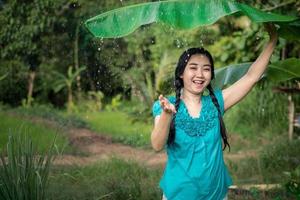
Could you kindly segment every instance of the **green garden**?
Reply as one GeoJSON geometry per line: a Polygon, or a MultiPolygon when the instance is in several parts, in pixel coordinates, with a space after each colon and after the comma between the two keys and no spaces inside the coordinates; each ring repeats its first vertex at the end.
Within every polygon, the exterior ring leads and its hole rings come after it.
{"type": "Polygon", "coordinates": [[[28,199],[83,200],[155,200],[163,198],[158,184],[164,169],[166,158],[165,152],[155,152],[151,147],[150,135],[153,127],[152,106],[160,94],[168,96],[174,95],[174,71],[178,57],[186,49],[194,46],[207,48],[214,57],[216,76],[215,87],[224,88],[238,80],[257,57],[268,40],[268,35],[262,23],[271,22],[278,28],[279,39],[265,75],[242,102],[226,112],[224,118],[231,148],[224,151],[225,161],[234,183],[229,192],[228,198],[234,200],[300,200],[300,17],[300,2],[291,0],[256,0],[236,1],[240,9],[236,12],[227,11],[224,6],[227,1],[209,1],[203,0],[185,1],[115,0],[60,0],[0,1],[0,149],[1,153],[0,176],[0,199],[15,200],[28,199]],[[200,21],[191,21],[191,16],[212,3],[216,16],[203,15],[200,21]],[[226,10],[225,14],[218,15],[217,9],[226,10]]]}

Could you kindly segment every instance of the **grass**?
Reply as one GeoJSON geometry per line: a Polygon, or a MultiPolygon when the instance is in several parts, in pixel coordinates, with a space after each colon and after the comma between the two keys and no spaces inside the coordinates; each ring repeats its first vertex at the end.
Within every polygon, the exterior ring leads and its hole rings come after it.
{"type": "Polygon", "coordinates": [[[53,171],[50,180],[50,186],[48,195],[49,199],[62,200],[73,200],[77,199],[84,200],[82,199],[91,200],[95,199],[116,200],[114,199],[123,200],[133,199],[146,200],[155,200],[160,199],[161,195],[160,191],[158,187],[158,183],[162,170],[158,169],[149,169],[144,166],[142,166],[133,161],[124,161],[117,158],[113,158],[109,160],[104,161],[85,167],[73,166],[69,168],[60,168],[53,171]]]}
{"type": "MultiPolygon", "coordinates": [[[[60,168],[53,171],[50,178],[50,185],[48,195],[49,199],[62,200],[94,200],[98,199],[109,200],[126,200],[130,199],[135,200],[154,200],[161,199],[162,195],[162,192],[158,186],[159,181],[163,171],[159,168],[154,168],[150,169],[133,161],[126,161],[116,158],[111,158],[111,159],[93,164],[93,165],[82,167],[78,166],[74,166],[67,168],[60,168]]],[[[258,199],[265,200],[293,200],[292,196],[287,194],[284,188],[278,188],[267,192],[263,192],[253,188],[249,191],[239,190],[230,190],[228,197],[232,200],[254,200],[258,199]]]]}
{"type": "Polygon", "coordinates": [[[28,120],[15,117],[3,112],[0,112],[0,122],[1,120],[0,127],[0,149],[3,149],[7,143],[9,134],[15,135],[25,133],[30,137],[34,143],[38,144],[39,151],[45,151],[51,144],[56,135],[56,146],[59,151],[63,151],[68,152],[72,151],[72,148],[68,145],[68,141],[66,137],[58,130],[43,126],[44,125],[34,123],[28,120]]]}
{"type": "Polygon", "coordinates": [[[103,134],[111,136],[114,141],[116,141],[135,146],[150,146],[150,137],[152,125],[139,122],[133,123],[131,122],[131,118],[126,114],[122,112],[118,111],[100,111],[102,112],[86,113],[81,115],[88,123],[91,128],[97,132],[103,134]]]}
{"type": "Polygon", "coordinates": [[[300,168],[300,148],[298,148],[300,144],[300,140],[289,141],[287,140],[280,140],[272,143],[264,147],[259,151],[257,156],[253,157],[245,158],[237,160],[227,160],[227,165],[233,179],[234,184],[238,185],[249,184],[279,184],[284,185],[293,180],[286,174],[289,172],[293,172],[297,167],[300,168]]]}
{"type": "Polygon", "coordinates": [[[41,153],[37,151],[37,147],[27,135],[23,134],[24,135],[10,135],[7,147],[1,154],[0,177],[0,195],[1,199],[12,200],[21,200],[26,199],[35,200],[46,199],[46,188],[47,186],[51,163],[53,159],[53,153],[54,148],[53,144],[49,147],[45,153],[41,153]]]}
{"type": "Polygon", "coordinates": [[[60,127],[65,128],[73,127],[74,128],[88,128],[88,126],[86,122],[79,117],[73,114],[67,114],[67,112],[62,111],[58,110],[51,106],[45,105],[36,105],[27,108],[23,107],[19,107],[9,110],[11,112],[15,113],[20,116],[27,117],[36,117],[46,119],[50,121],[52,121],[59,125],[60,127]]]}

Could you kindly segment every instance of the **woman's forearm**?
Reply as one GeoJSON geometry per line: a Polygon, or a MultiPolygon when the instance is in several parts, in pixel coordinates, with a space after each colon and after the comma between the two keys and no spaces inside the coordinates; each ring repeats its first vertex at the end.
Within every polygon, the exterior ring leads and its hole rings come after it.
{"type": "Polygon", "coordinates": [[[255,61],[250,67],[247,73],[247,76],[252,77],[250,78],[256,82],[259,81],[261,77],[266,69],[272,54],[275,48],[277,41],[277,36],[272,36],[264,49],[259,56],[255,61]]]}
{"type": "Polygon", "coordinates": [[[151,134],[151,142],[152,146],[155,151],[159,151],[162,150],[167,140],[169,132],[170,126],[172,120],[173,114],[163,111],[160,116],[157,123],[155,125],[153,130],[151,134]]]}

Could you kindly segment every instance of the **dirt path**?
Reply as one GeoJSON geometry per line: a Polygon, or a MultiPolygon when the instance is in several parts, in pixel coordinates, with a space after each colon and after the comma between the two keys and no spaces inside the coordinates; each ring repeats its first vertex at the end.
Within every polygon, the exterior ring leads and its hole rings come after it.
{"type": "MultiPolygon", "coordinates": [[[[107,136],[104,136],[87,129],[70,129],[67,134],[71,145],[83,152],[89,156],[83,156],[63,155],[57,157],[54,163],[57,165],[86,165],[91,164],[98,161],[108,159],[112,157],[116,157],[121,158],[127,160],[133,160],[138,162],[147,166],[164,166],[167,158],[165,152],[161,152],[157,153],[155,151],[136,148],[131,146],[118,143],[113,143],[111,138],[107,136]]],[[[238,154],[239,153],[233,154],[225,154],[225,159],[236,160],[244,158],[250,156],[255,156],[255,152],[245,152],[238,154]]]]}
{"type": "Polygon", "coordinates": [[[112,157],[118,157],[127,160],[132,160],[137,161],[148,166],[163,166],[166,160],[166,156],[164,152],[157,153],[151,150],[147,150],[136,148],[126,145],[118,143],[113,143],[111,138],[107,136],[100,135],[87,129],[71,129],[68,133],[69,140],[71,145],[83,152],[89,156],[81,156],[63,155],[57,157],[54,163],[58,165],[74,165],[72,164],[80,165],[84,165],[91,164],[100,160],[108,159],[112,157]]]}
{"type": "MultiPolygon", "coordinates": [[[[151,166],[164,167],[167,157],[164,151],[158,153],[153,150],[149,149],[149,150],[138,148],[123,144],[119,143],[112,142],[112,140],[109,136],[105,136],[104,134],[97,133],[85,128],[78,128],[66,129],[65,127],[59,126],[56,122],[38,117],[28,117],[28,121],[29,120],[35,123],[42,124],[46,127],[59,129],[66,134],[71,145],[76,149],[77,149],[85,155],[69,155],[65,154],[57,156],[54,162],[55,165],[88,165],[102,160],[106,160],[112,158],[110,157],[115,157],[127,160],[131,160],[136,161],[144,165],[151,167],[151,166]]],[[[234,160],[234,161],[248,157],[255,157],[257,152],[251,151],[244,152],[238,153],[227,153],[226,150],[224,156],[225,160],[234,160]]],[[[12,116],[19,117],[19,116],[13,113],[8,114],[12,116]]]]}

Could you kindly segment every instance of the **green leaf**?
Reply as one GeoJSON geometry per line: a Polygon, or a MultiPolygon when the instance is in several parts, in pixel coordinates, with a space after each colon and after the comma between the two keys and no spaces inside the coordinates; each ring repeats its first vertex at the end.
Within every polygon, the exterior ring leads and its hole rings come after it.
{"type": "Polygon", "coordinates": [[[298,19],[297,17],[281,15],[267,12],[264,12],[250,6],[230,0],[189,0],[183,1],[175,0],[170,0],[164,1],[146,3],[133,5],[112,10],[89,19],[85,23],[85,25],[90,32],[96,37],[106,38],[119,37],[125,36],[131,33],[139,27],[148,24],[156,22],[161,22],[169,25],[172,27],[182,29],[192,29],[201,26],[213,24],[222,17],[236,13],[243,14],[249,17],[252,21],[261,23],[264,22],[290,22],[298,19]]]}
{"type": "Polygon", "coordinates": [[[248,70],[248,69],[252,63],[241,63],[243,64],[228,65],[230,66],[223,67],[215,70],[215,79],[213,82],[213,87],[219,88],[223,88],[223,86],[232,84],[234,83],[242,77],[248,70]]]}
{"type": "MultiPolygon", "coordinates": [[[[296,78],[300,78],[300,59],[292,58],[290,58],[285,60],[276,62],[269,65],[263,77],[270,81],[278,82],[285,81],[296,78]]],[[[217,88],[222,88],[226,85],[229,85],[234,83],[238,80],[244,75],[245,75],[252,63],[243,63],[241,64],[231,65],[221,68],[215,70],[215,74],[216,78],[213,82],[213,86],[217,88]]]]}
{"type": "Polygon", "coordinates": [[[278,23],[280,27],[278,31],[279,35],[284,38],[291,41],[293,40],[296,41],[300,39],[300,20],[298,20],[293,22],[287,23],[278,23]]]}
{"type": "Polygon", "coordinates": [[[71,80],[75,79],[80,73],[86,69],[86,67],[81,67],[79,68],[72,74],[71,75],[69,78],[71,80]]]}
{"type": "Polygon", "coordinates": [[[266,73],[267,77],[267,79],[272,81],[279,82],[289,80],[295,78],[300,78],[300,59],[292,58],[290,58],[285,60],[270,64],[268,68],[266,73]]]}
{"type": "Polygon", "coordinates": [[[56,93],[60,91],[61,90],[66,87],[66,84],[64,83],[60,84],[59,84],[55,86],[54,91],[56,93]]]}
{"type": "Polygon", "coordinates": [[[0,77],[0,81],[6,78],[8,74],[7,72],[6,74],[5,74],[1,76],[0,77]]]}

